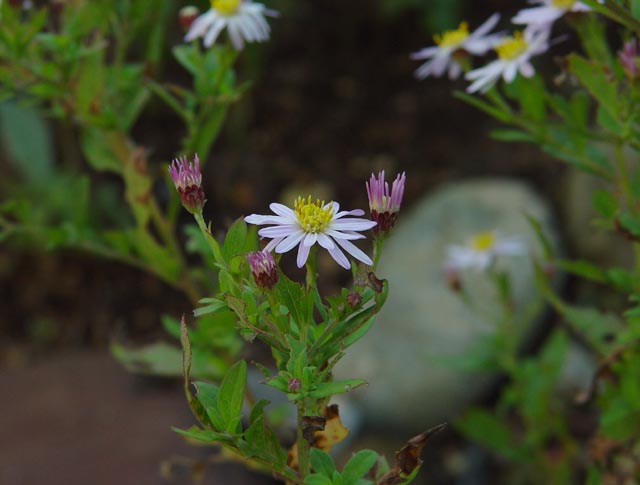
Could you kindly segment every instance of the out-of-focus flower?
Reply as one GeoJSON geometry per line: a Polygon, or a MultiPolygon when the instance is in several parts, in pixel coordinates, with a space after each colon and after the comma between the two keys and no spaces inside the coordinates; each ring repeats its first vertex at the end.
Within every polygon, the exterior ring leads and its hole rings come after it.
{"type": "Polygon", "coordinates": [[[198,155],[195,155],[193,163],[189,163],[186,157],[174,159],[168,170],[172,180],[179,194],[183,207],[193,214],[201,212],[206,201],[202,186],[202,177],[200,171],[198,155]]]}
{"type": "Polygon", "coordinates": [[[374,236],[382,235],[383,236],[387,235],[395,225],[397,220],[403,196],[406,178],[405,172],[398,174],[392,184],[391,191],[384,177],[385,173],[381,171],[376,178],[373,173],[369,181],[365,183],[367,191],[371,217],[377,224],[373,229],[374,236]]]}
{"type": "Polygon", "coordinates": [[[259,288],[270,289],[278,282],[277,266],[272,254],[266,251],[249,252],[246,257],[248,262],[256,284],[259,288]]]}
{"type": "Polygon", "coordinates": [[[491,49],[499,37],[497,34],[487,35],[499,20],[500,16],[496,13],[487,20],[473,32],[469,34],[467,22],[462,22],[457,29],[444,32],[440,35],[435,35],[434,40],[437,45],[425,48],[412,54],[410,59],[417,60],[429,59],[415,71],[415,75],[419,80],[431,76],[440,77],[448,70],[449,79],[456,79],[464,69],[456,58],[461,55],[466,56],[467,54],[480,55],[484,54],[491,49]]]}
{"type": "Polygon", "coordinates": [[[514,24],[526,25],[530,30],[549,30],[552,24],[558,19],[567,13],[580,12],[586,12],[592,9],[580,1],[574,0],[531,0],[531,3],[541,4],[538,6],[521,10],[511,19],[514,24]]]}
{"type": "Polygon", "coordinates": [[[377,223],[368,219],[345,217],[346,216],[362,216],[365,212],[360,209],[349,211],[339,211],[340,207],[337,202],[324,203],[319,201],[313,202],[310,196],[306,199],[299,197],[295,202],[293,210],[285,205],[273,203],[268,206],[276,215],[263,215],[253,214],[245,218],[246,223],[261,225],[273,225],[259,230],[259,235],[272,239],[263,251],[270,251],[274,249],[276,253],[286,253],[298,245],[297,266],[301,267],[306,263],[311,247],[317,243],[327,251],[339,265],[346,269],[350,269],[350,263],[341,248],[358,260],[368,265],[373,265],[372,260],[361,250],[350,241],[366,237],[358,232],[370,229],[377,223]]]}
{"type": "Polygon", "coordinates": [[[278,16],[278,12],[268,9],[260,3],[255,3],[251,0],[211,0],[211,8],[193,22],[184,40],[188,42],[203,36],[204,47],[210,47],[215,42],[222,30],[226,27],[232,42],[236,50],[241,50],[244,46],[244,42],[263,42],[269,39],[270,28],[265,18],[267,16],[274,17],[278,16]]]}
{"type": "Polygon", "coordinates": [[[638,78],[639,73],[638,43],[636,38],[625,42],[622,50],[618,52],[618,59],[625,73],[630,79],[634,80],[638,78]]]}
{"type": "Polygon", "coordinates": [[[346,297],[346,301],[349,306],[354,309],[360,307],[360,306],[362,302],[362,298],[360,294],[357,292],[353,291],[348,293],[346,297]]]}
{"type": "Polygon", "coordinates": [[[301,387],[301,383],[299,379],[295,378],[291,378],[288,383],[288,391],[294,393],[299,391],[301,387]]]}
{"type": "Polygon", "coordinates": [[[467,92],[472,93],[478,91],[485,92],[491,88],[501,76],[508,83],[512,82],[518,73],[525,77],[531,77],[536,73],[530,61],[531,57],[541,54],[547,51],[549,47],[549,30],[525,30],[524,33],[516,32],[511,36],[504,37],[494,48],[499,58],[487,65],[469,72],[464,77],[473,83],[467,88],[467,92]]]}
{"type": "Polygon", "coordinates": [[[188,32],[193,23],[200,14],[200,10],[196,7],[191,5],[183,7],[179,10],[178,18],[181,26],[184,32],[188,32]]]}
{"type": "Polygon", "coordinates": [[[487,231],[476,234],[472,237],[463,245],[452,245],[448,247],[447,254],[447,260],[444,266],[446,274],[454,274],[450,272],[468,268],[484,270],[499,256],[513,256],[526,254],[527,250],[526,244],[519,237],[499,238],[494,231],[487,231]]]}

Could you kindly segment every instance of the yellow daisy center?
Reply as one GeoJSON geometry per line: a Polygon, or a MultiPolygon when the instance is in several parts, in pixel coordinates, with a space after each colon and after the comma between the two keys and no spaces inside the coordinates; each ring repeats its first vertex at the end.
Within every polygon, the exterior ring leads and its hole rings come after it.
{"type": "Polygon", "coordinates": [[[467,22],[461,22],[458,27],[458,29],[446,31],[439,35],[435,35],[434,38],[435,43],[441,47],[452,47],[461,44],[469,35],[467,22]]]}
{"type": "Polygon", "coordinates": [[[231,15],[235,13],[238,9],[242,0],[211,0],[211,7],[215,10],[222,15],[231,15]]]}
{"type": "Polygon", "coordinates": [[[484,252],[490,249],[495,243],[495,235],[489,231],[479,233],[472,237],[470,241],[469,246],[474,250],[480,252],[484,252]]]}
{"type": "Polygon", "coordinates": [[[528,46],[527,42],[523,37],[521,32],[514,32],[513,37],[508,38],[494,48],[500,59],[509,60],[513,60],[517,58],[525,52],[528,46]]]}
{"type": "Polygon", "coordinates": [[[318,199],[313,203],[310,195],[306,200],[302,197],[298,197],[294,204],[294,211],[300,226],[306,233],[320,233],[329,225],[333,218],[333,206],[325,207],[325,202],[318,199]]]}
{"type": "Polygon", "coordinates": [[[551,5],[556,8],[559,9],[568,9],[572,7],[576,0],[551,0],[551,5]]]}

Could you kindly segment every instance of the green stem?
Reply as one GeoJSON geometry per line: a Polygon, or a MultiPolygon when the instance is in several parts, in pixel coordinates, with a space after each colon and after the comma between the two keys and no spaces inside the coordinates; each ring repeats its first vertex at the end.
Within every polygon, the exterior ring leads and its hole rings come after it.
{"type": "Polygon", "coordinates": [[[615,160],[616,166],[618,173],[618,181],[628,207],[629,208],[633,207],[633,195],[630,183],[630,178],[628,170],[623,151],[623,143],[617,143],[614,148],[615,160]]]}
{"type": "Polygon", "coordinates": [[[311,468],[310,461],[310,443],[305,439],[303,425],[304,427],[303,419],[306,415],[306,411],[304,401],[300,401],[297,406],[298,419],[297,426],[297,445],[298,459],[299,483],[303,483],[305,479],[310,473],[311,468]]]}
{"type": "Polygon", "coordinates": [[[380,237],[374,238],[373,247],[373,268],[374,272],[376,271],[382,251],[384,243],[384,238],[380,237]]]}
{"type": "Polygon", "coordinates": [[[194,217],[211,250],[214,257],[216,263],[226,266],[226,262],[225,262],[221,252],[220,247],[218,243],[212,235],[204,220],[202,212],[194,213],[194,217]]]}

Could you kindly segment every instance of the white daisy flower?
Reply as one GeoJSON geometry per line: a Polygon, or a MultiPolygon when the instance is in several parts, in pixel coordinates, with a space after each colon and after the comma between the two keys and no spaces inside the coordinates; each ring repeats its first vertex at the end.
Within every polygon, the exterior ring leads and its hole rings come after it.
{"type": "Polygon", "coordinates": [[[522,239],[518,237],[499,238],[494,231],[485,231],[472,236],[464,245],[452,245],[447,248],[447,260],[444,268],[450,271],[471,268],[481,270],[485,270],[498,256],[513,256],[526,254],[527,250],[526,245],[522,239]]]}
{"type": "Polygon", "coordinates": [[[211,8],[206,12],[195,19],[185,37],[185,41],[189,42],[202,36],[204,46],[209,47],[215,42],[222,30],[226,27],[232,42],[236,50],[241,50],[244,46],[244,42],[262,42],[269,39],[270,28],[264,16],[276,17],[279,13],[268,9],[260,3],[255,3],[251,0],[210,0],[211,8]]]}
{"type": "Polygon", "coordinates": [[[473,33],[468,33],[468,24],[464,22],[460,23],[458,29],[447,31],[439,35],[434,36],[436,46],[428,47],[410,55],[413,60],[429,59],[415,71],[415,76],[420,80],[430,76],[440,77],[448,70],[449,79],[456,79],[462,71],[462,66],[455,59],[457,53],[464,51],[474,55],[483,55],[491,48],[499,38],[498,34],[486,35],[499,21],[500,15],[496,13],[487,20],[477,29],[473,33]]]}
{"type": "Polygon", "coordinates": [[[473,81],[466,91],[472,93],[478,91],[485,92],[493,86],[501,76],[508,84],[514,80],[518,72],[525,77],[531,77],[536,73],[530,61],[531,57],[541,54],[547,51],[549,47],[549,30],[532,30],[526,29],[524,33],[516,32],[511,36],[505,36],[494,48],[499,58],[485,66],[471,71],[465,75],[465,79],[473,81]]]}
{"type": "Polygon", "coordinates": [[[591,8],[579,1],[575,0],[530,0],[530,3],[541,5],[521,10],[512,19],[512,23],[526,25],[529,29],[537,30],[550,29],[551,25],[558,19],[567,13],[572,12],[584,12],[591,11],[591,8]]]}
{"type": "Polygon", "coordinates": [[[286,253],[298,245],[297,266],[302,267],[306,263],[310,249],[316,243],[327,250],[334,260],[345,269],[350,269],[350,263],[341,248],[358,260],[368,265],[373,265],[372,260],[361,250],[350,241],[366,237],[358,232],[373,228],[377,223],[368,219],[345,217],[346,216],[362,216],[365,212],[360,209],[349,211],[339,211],[340,207],[337,202],[326,203],[318,201],[312,202],[310,195],[306,200],[300,197],[295,202],[293,210],[285,205],[273,203],[268,206],[276,215],[263,215],[253,214],[245,218],[246,223],[261,225],[273,225],[259,230],[258,235],[272,239],[262,251],[270,251],[274,249],[276,253],[286,253]]]}

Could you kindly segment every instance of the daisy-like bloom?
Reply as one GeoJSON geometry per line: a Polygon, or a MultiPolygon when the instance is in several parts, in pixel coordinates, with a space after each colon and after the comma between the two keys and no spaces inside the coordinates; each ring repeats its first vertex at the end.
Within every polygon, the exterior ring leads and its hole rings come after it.
{"type": "Polygon", "coordinates": [[[627,77],[633,80],[637,79],[639,74],[639,67],[638,44],[635,38],[624,43],[623,49],[618,52],[618,59],[627,77]]]}
{"type": "Polygon", "coordinates": [[[403,196],[406,178],[405,173],[398,174],[392,184],[391,191],[389,188],[389,184],[385,182],[384,171],[381,171],[376,179],[373,173],[369,181],[365,183],[368,195],[371,218],[378,224],[373,229],[374,236],[387,235],[395,225],[397,220],[403,196]]]}
{"type": "Polygon", "coordinates": [[[440,77],[448,70],[449,79],[457,79],[463,69],[455,57],[466,56],[466,53],[477,55],[485,54],[495,43],[498,39],[497,34],[487,35],[490,30],[496,25],[500,18],[499,14],[494,14],[472,33],[468,32],[468,24],[464,22],[460,23],[458,29],[447,31],[439,35],[434,36],[436,46],[428,47],[410,55],[413,60],[429,59],[415,71],[415,75],[419,80],[431,76],[440,77]]]}
{"type": "Polygon", "coordinates": [[[206,201],[202,186],[202,177],[200,171],[198,155],[195,155],[193,163],[189,163],[186,157],[182,157],[174,160],[168,169],[170,176],[179,194],[182,204],[186,210],[193,214],[201,212],[206,201]]]}
{"type": "Polygon", "coordinates": [[[260,236],[272,239],[263,250],[268,252],[274,249],[276,253],[286,253],[298,245],[297,266],[302,267],[306,263],[311,247],[317,243],[327,251],[339,265],[346,269],[350,269],[350,264],[342,249],[358,260],[368,265],[373,265],[372,260],[361,250],[353,244],[350,240],[365,238],[357,231],[365,231],[375,226],[376,222],[367,219],[347,217],[345,216],[362,216],[365,212],[360,209],[348,211],[339,211],[340,207],[337,202],[324,203],[319,201],[313,202],[310,196],[306,199],[299,197],[295,202],[293,210],[285,205],[273,203],[268,206],[276,215],[263,215],[253,214],[245,218],[246,223],[261,225],[271,225],[271,227],[261,228],[258,233],[260,236]]]}
{"type": "Polygon", "coordinates": [[[513,256],[526,254],[527,250],[526,245],[520,237],[499,238],[494,231],[484,231],[473,236],[463,245],[452,245],[448,247],[445,268],[446,272],[456,271],[469,268],[484,270],[499,256],[513,256]]]}
{"type": "Polygon", "coordinates": [[[278,13],[250,0],[210,0],[211,8],[194,21],[185,37],[185,41],[189,42],[203,36],[204,47],[210,47],[215,42],[222,30],[226,27],[232,42],[236,50],[241,50],[244,46],[244,42],[262,42],[269,39],[270,28],[264,16],[276,17],[278,13]]]}
{"type": "Polygon", "coordinates": [[[485,92],[491,88],[501,76],[508,83],[512,82],[518,73],[525,77],[531,77],[536,73],[530,61],[531,57],[541,54],[547,51],[549,47],[549,30],[530,30],[526,29],[524,33],[516,32],[511,36],[504,37],[494,48],[499,58],[486,65],[467,73],[465,79],[473,81],[466,91],[472,93],[478,91],[485,92]]]}
{"type": "Polygon", "coordinates": [[[256,284],[259,288],[270,289],[277,283],[278,279],[276,263],[271,253],[266,251],[249,252],[246,257],[256,284]]]}
{"type": "Polygon", "coordinates": [[[524,25],[533,30],[548,30],[555,21],[567,13],[591,11],[591,8],[579,1],[575,0],[530,0],[530,3],[541,4],[538,6],[521,10],[512,19],[512,23],[524,25]]]}

